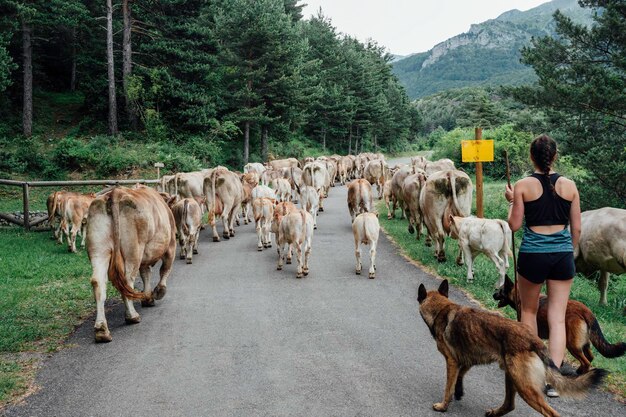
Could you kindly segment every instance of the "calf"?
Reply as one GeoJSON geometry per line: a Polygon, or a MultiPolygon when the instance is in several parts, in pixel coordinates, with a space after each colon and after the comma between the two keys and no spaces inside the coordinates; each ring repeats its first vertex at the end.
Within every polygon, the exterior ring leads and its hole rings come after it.
{"type": "Polygon", "coordinates": [[[254,199],[252,206],[253,206],[253,212],[256,225],[256,230],[258,239],[258,243],[257,247],[258,251],[262,251],[263,248],[269,248],[272,246],[271,239],[271,227],[274,210],[275,199],[262,197],[254,199]]]}
{"type": "Polygon", "coordinates": [[[387,180],[383,188],[383,196],[386,208],[387,208],[387,217],[388,219],[392,219],[394,217],[394,213],[392,211],[392,205],[391,205],[393,197],[392,194],[392,180],[387,180]]]}
{"type": "Polygon", "coordinates": [[[374,280],[375,276],[376,266],[375,262],[376,254],[376,250],[380,227],[377,213],[362,213],[357,216],[353,222],[352,227],[355,245],[356,265],[356,274],[360,275],[362,270],[360,245],[370,245],[370,258],[369,278],[374,280]]]}
{"type": "Polygon", "coordinates": [[[186,259],[187,264],[192,264],[192,255],[198,253],[197,249],[203,214],[206,202],[205,198],[185,198],[170,205],[175,220],[180,248],[180,259],[186,259]]]}
{"type": "Polygon", "coordinates": [[[250,217],[253,195],[252,197],[252,192],[254,188],[258,186],[259,178],[258,173],[252,172],[243,174],[241,180],[243,189],[242,208],[242,213],[245,225],[252,221],[249,217],[250,217]]]}
{"type": "Polygon", "coordinates": [[[473,260],[478,254],[482,253],[492,260],[498,270],[500,276],[496,288],[499,288],[504,285],[506,272],[509,266],[508,258],[510,251],[512,237],[512,233],[507,222],[499,219],[486,219],[471,217],[462,217],[449,215],[450,227],[450,233],[452,238],[457,239],[464,258],[467,265],[467,282],[473,282],[473,260]]]}
{"type": "MultiPolygon", "coordinates": [[[[272,219],[271,228],[271,232],[275,234],[277,240],[278,239],[279,229],[280,224],[283,217],[293,211],[298,210],[294,203],[290,202],[280,202],[275,205],[272,219]]],[[[291,264],[292,258],[292,251],[290,246],[287,256],[286,264],[291,264]]]]}
{"type": "Polygon", "coordinates": [[[368,212],[372,212],[374,208],[372,186],[366,179],[358,179],[351,182],[348,186],[348,194],[347,199],[350,215],[353,221],[358,214],[368,212]]]}
{"type": "Polygon", "coordinates": [[[426,177],[424,171],[420,171],[417,173],[409,176],[404,180],[403,189],[405,206],[408,217],[409,223],[408,229],[409,233],[416,232],[416,237],[418,241],[421,237],[422,223],[422,214],[419,203],[420,195],[422,189],[426,181],[426,177]]]}
{"type": "Polygon", "coordinates": [[[87,229],[86,225],[88,217],[89,206],[96,196],[92,193],[88,194],[77,194],[67,196],[61,203],[61,218],[60,227],[67,239],[68,249],[71,253],[76,253],[76,239],[78,234],[82,235],[81,247],[85,247],[87,229]]]}
{"type": "Polygon", "coordinates": [[[301,209],[296,209],[282,217],[279,225],[277,237],[278,259],[277,269],[282,271],[285,251],[290,252],[291,246],[295,247],[297,262],[297,269],[296,278],[301,278],[309,274],[309,270],[308,263],[311,251],[314,226],[311,214],[301,209]]]}
{"type": "Polygon", "coordinates": [[[366,165],[363,172],[363,178],[369,181],[371,185],[376,185],[378,190],[378,198],[382,200],[383,194],[383,188],[388,176],[388,169],[387,165],[383,159],[375,159],[369,161],[366,165]]]}
{"type": "Polygon", "coordinates": [[[313,216],[314,222],[314,229],[317,229],[317,216],[319,208],[319,195],[313,187],[309,186],[305,186],[297,190],[301,197],[301,201],[300,199],[301,207],[313,216]]]}
{"type": "Polygon", "coordinates": [[[63,233],[61,227],[61,223],[63,215],[62,206],[66,199],[72,196],[78,196],[80,193],[65,191],[55,191],[48,196],[47,200],[48,222],[53,231],[53,237],[59,244],[63,244],[63,233]],[[57,218],[59,222],[57,226],[56,222],[57,218]]]}
{"type": "Polygon", "coordinates": [[[287,179],[283,178],[277,178],[272,181],[272,187],[276,194],[277,199],[281,202],[290,201],[291,199],[291,184],[287,179]]]}

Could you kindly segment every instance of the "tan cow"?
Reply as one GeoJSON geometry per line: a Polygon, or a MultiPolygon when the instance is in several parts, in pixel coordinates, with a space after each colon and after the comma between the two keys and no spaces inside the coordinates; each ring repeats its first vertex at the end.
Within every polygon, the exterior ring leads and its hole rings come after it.
{"type": "Polygon", "coordinates": [[[422,213],[420,207],[420,193],[426,181],[426,174],[421,170],[415,174],[410,175],[405,178],[403,185],[403,197],[405,204],[409,222],[408,231],[411,234],[415,232],[417,240],[420,240],[423,220],[422,219],[422,213]]]}
{"type": "Polygon", "coordinates": [[[253,201],[258,198],[264,198],[262,197],[269,198],[275,200],[276,200],[276,195],[274,191],[270,187],[263,185],[257,185],[252,191],[252,197],[253,201]]]}
{"type": "Polygon", "coordinates": [[[241,178],[243,195],[242,198],[242,213],[245,225],[252,221],[251,217],[250,219],[252,208],[252,200],[253,198],[252,193],[254,189],[258,186],[259,180],[259,175],[255,172],[251,172],[247,173],[244,173],[241,178]]]}
{"type": "Polygon", "coordinates": [[[161,300],[166,293],[167,279],[171,271],[176,249],[176,234],[175,223],[172,213],[159,193],[142,185],[132,189],[117,187],[95,199],[89,208],[87,248],[93,271],[91,279],[97,310],[94,330],[96,342],[108,342],[112,340],[105,317],[106,285],[107,277],[120,293],[126,308],[126,320],[127,324],[138,323],[142,320],[133,305],[133,300],[141,300],[143,306],[153,306],[155,300],[161,300]],[[160,279],[156,287],[151,292],[150,277],[151,267],[161,260],[160,279]],[[138,274],[142,277],[144,288],[143,293],[134,290],[134,282],[138,274]]]}
{"type": "Polygon", "coordinates": [[[314,229],[317,229],[317,218],[319,207],[319,193],[313,187],[304,185],[302,188],[297,189],[300,196],[300,200],[301,208],[305,210],[312,215],[314,222],[314,229]]]}
{"type": "Polygon", "coordinates": [[[467,268],[467,282],[473,282],[473,261],[476,256],[481,253],[487,256],[495,265],[499,273],[499,279],[495,287],[499,288],[503,286],[505,281],[505,277],[509,264],[508,258],[512,244],[512,232],[507,222],[499,219],[487,219],[472,217],[462,217],[449,215],[451,237],[458,240],[467,268]]]}
{"type": "Polygon", "coordinates": [[[300,165],[299,161],[295,158],[289,158],[285,159],[279,159],[271,161],[269,161],[269,166],[274,170],[279,170],[283,168],[299,167],[300,165]]]}
{"type": "Polygon", "coordinates": [[[320,197],[319,207],[319,211],[324,212],[323,203],[323,199],[325,198],[327,191],[327,187],[329,184],[329,178],[327,170],[325,166],[322,162],[317,161],[308,164],[303,168],[302,179],[302,184],[313,187],[318,193],[320,197]]]}
{"type": "Polygon", "coordinates": [[[457,169],[456,168],[453,161],[449,159],[442,159],[435,161],[427,161],[425,164],[424,170],[427,176],[429,176],[434,173],[440,171],[453,170],[457,169]]]}
{"type": "Polygon", "coordinates": [[[351,168],[353,163],[350,157],[344,156],[337,163],[337,168],[339,179],[340,185],[345,185],[348,180],[350,168],[351,168]]]}
{"type": "Polygon", "coordinates": [[[284,175],[280,169],[279,170],[267,169],[268,170],[264,171],[261,177],[261,184],[267,186],[275,179],[280,178],[284,175]]]}
{"type": "Polygon", "coordinates": [[[347,200],[349,211],[352,221],[354,221],[355,217],[359,214],[367,212],[374,212],[373,192],[371,184],[366,179],[357,179],[348,184],[347,200]]]}
{"type": "Polygon", "coordinates": [[[174,194],[179,196],[181,198],[203,197],[204,193],[203,189],[204,185],[204,181],[208,174],[210,174],[211,170],[206,171],[199,171],[184,173],[178,173],[175,175],[174,186],[174,194]]]}
{"type": "Polygon", "coordinates": [[[582,212],[581,232],[580,241],[574,252],[577,271],[587,275],[600,270],[600,279],[598,284],[600,292],[600,305],[607,305],[607,291],[610,273],[619,275],[626,273],[626,210],[616,208],[606,207],[595,210],[582,212]]]}
{"type": "Polygon", "coordinates": [[[415,169],[411,166],[402,166],[394,173],[391,182],[392,205],[391,216],[392,218],[395,217],[395,212],[397,207],[399,207],[401,211],[401,217],[406,219],[406,204],[404,198],[404,193],[403,188],[405,179],[410,175],[415,174],[415,169]]]}
{"type": "Polygon", "coordinates": [[[327,159],[322,162],[325,164],[328,173],[329,179],[328,177],[329,186],[331,187],[335,187],[336,180],[338,168],[337,169],[337,164],[334,160],[330,159],[327,159]]]}
{"type": "Polygon", "coordinates": [[[197,197],[193,198],[185,198],[176,202],[172,201],[170,206],[176,225],[180,249],[180,259],[186,259],[186,264],[191,264],[193,255],[198,253],[198,244],[202,221],[202,217],[206,203],[205,197],[197,197]]]}
{"type": "Polygon", "coordinates": [[[415,169],[424,170],[428,162],[431,162],[428,159],[423,156],[413,156],[415,157],[411,157],[410,162],[411,160],[411,167],[412,165],[415,169]]]}
{"type": "Polygon", "coordinates": [[[287,201],[291,201],[291,184],[287,179],[283,178],[278,178],[273,180],[271,185],[275,192],[277,200],[281,202],[287,201]]]}
{"type": "Polygon", "coordinates": [[[62,190],[63,191],[57,191],[50,194],[47,199],[48,223],[53,231],[53,237],[59,244],[63,244],[63,233],[61,229],[61,223],[63,212],[61,208],[63,203],[68,197],[81,195],[79,193],[66,191],[62,190]],[[56,223],[57,219],[60,220],[58,224],[56,223]]]}
{"type": "Polygon", "coordinates": [[[390,219],[392,218],[392,210],[391,206],[392,202],[392,189],[391,180],[387,180],[385,183],[383,190],[383,197],[387,211],[387,218],[390,219]]]}
{"type": "Polygon", "coordinates": [[[260,163],[249,163],[244,166],[244,173],[251,173],[253,172],[257,174],[259,178],[261,178],[263,173],[264,173],[267,168],[262,164],[260,163]]]}
{"type": "MultiPolygon", "coordinates": [[[[204,181],[203,192],[206,197],[209,214],[209,219],[213,215],[216,219],[216,200],[219,199],[223,205],[223,210],[221,215],[223,226],[223,235],[224,239],[228,239],[235,236],[234,226],[236,215],[239,213],[244,196],[243,187],[239,177],[234,173],[224,168],[216,168],[204,181]]],[[[212,224],[213,234],[213,242],[219,242],[220,238],[217,232],[217,221],[212,224]]]]}
{"type": "Polygon", "coordinates": [[[88,217],[89,207],[91,203],[97,196],[93,193],[88,194],[83,194],[69,195],[60,202],[62,215],[60,226],[67,239],[68,249],[71,253],[76,253],[76,239],[78,234],[82,235],[81,247],[85,247],[86,237],[86,225],[88,217]]]}
{"type": "Polygon", "coordinates": [[[384,183],[386,182],[388,174],[388,169],[387,165],[383,159],[376,159],[368,162],[363,171],[363,178],[369,181],[372,186],[376,184],[378,191],[378,198],[382,199],[383,195],[384,183]]]}
{"type": "Polygon", "coordinates": [[[309,274],[309,259],[312,247],[312,240],[314,228],[314,224],[312,216],[306,211],[301,209],[297,209],[283,216],[279,225],[277,237],[278,259],[277,269],[282,270],[286,251],[291,253],[291,247],[295,248],[297,263],[297,269],[296,278],[301,278],[309,274]]]}
{"type": "MultiPolygon", "coordinates": [[[[279,202],[275,204],[271,227],[271,232],[275,234],[277,240],[278,237],[279,228],[282,218],[286,215],[293,211],[298,210],[294,203],[290,202],[279,202]]],[[[291,247],[287,253],[287,258],[286,263],[291,265],[292,259],[292,252],[291,247]]]]}
{"type": "Polygon", "coordinates": [[[465,217],[470,215],[473,189],[471,180],[466,173],[457,170],[437,171],[428,177],[420,194],[420,208],[423,220],[431,239],[435,241],[435,255],[439,262],[445,262],[446,258],[445,249],[445,238],[449,231],[449,214],[465,217]]]}
{"type": "Polygon", "coordinates": [[[356,274],[360,275],[362,270],[361,255],[361,245],[370,245],[370,259],[369,278],[374,280],[376,269],[376,251],[380,228],[377,213],[362,213],[355,218],[352,224],[353,235],[355,244],[356,266],[356,274]]]}
{"type": "Polygon", "coordinates": [[[163,192],[167,193],[171,195],[176,195],[176,175],[164,175],[158,180],[160,181],[157,187],[157,191],[163,192]]]}
{"type": "Polygon", "coordinates": [[[290,183],[291,191],[292,201],[297,202],[299,198],[299,194],[298,193],[297,188],[301,186],[302,182],[302,169],[298,167],[284,168],[282,170],[283,178],[287,179],[290,183]]]}
{"type": "Polygon", "coordinates": [[[274,210],[275,200],[270,198],[261,197],[253,200],[253,210],[258,240],[257,248],[259,252],[264,248],[269,248],[272,246],[271,235],[271,227],[274,210]]]}

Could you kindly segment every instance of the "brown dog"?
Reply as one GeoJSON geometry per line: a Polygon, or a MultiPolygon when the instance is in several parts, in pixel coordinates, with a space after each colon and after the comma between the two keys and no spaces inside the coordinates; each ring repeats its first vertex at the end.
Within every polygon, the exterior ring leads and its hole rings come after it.
{"type": "MultiPolygon", "coordinates": [[[[609,358],[621,357],[626,351],[626,343],[622,342],[611,344],[605,338],[594,314],[583,304],[577,301],[569,300],[567,306],[565,323],[566,327],[566,346],[569,351],[581,364],[577,371],[580,374],[588,372],[594,357],[589,344],[594,346],[602,356],[609,358]]],[[[493,298],[499,302],[498,307],[503,308],[508,305],[515,309],[517,305],[517,292],[513,283],[507,275],[504,285],[493,294],[493,298]]],[[[547,314],[547,296],[541,295],[537,315],[538,334],[541,339],[548,339],[549,333],[547,314]]]]}
{"type": "Polygon", "coordinates": [[[575,377],[567,377],[561,374],[550,358],[547,349],[541,340],[532,334],[527,326],[490,312],[461,306],[448,300],[448,281],[444,280],[437,291],[427,291],[422,283],[419,288],[418,297],[420,313],[436,342],[438,350],[444,355],[446,361],[447,377],[443,401],[432,405],[436,411],[446,411],[451,401],[454,387],[455,399],[460,400],[463,395],[463,378],[472,366],[498,362],[505,373],[506,393],[504,403],[498,408],[487,411],[486,416],[502,416],[513,410],[516,391],[534,409],[544,416],[560,416],[545,400],[542,390],[547,382],[559,391],[562,396],[581,397],[592,387],[599,384],[607,372],[597,368],[583,375],[575,377]]]}

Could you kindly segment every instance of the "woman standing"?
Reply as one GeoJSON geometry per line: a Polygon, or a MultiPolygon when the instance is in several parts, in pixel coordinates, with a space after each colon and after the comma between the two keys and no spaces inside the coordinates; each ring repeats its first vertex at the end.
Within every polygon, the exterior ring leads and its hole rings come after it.
{"type": "MultiPolygon", "coordinates": [[[[518,288],[521,304],[521,322],[529,326],[536,336],[538,332],[536,317],[538,309],[540,291],[545,281],[547,285],[549,337],[549,350],[551,358],[557,367],[562,367],[566,346],[565,314],[575,271],[573,249],[578,243],[581,230],[581,216],[579,194],[574,182],[555,173],[552,168],[557,152],[557,143],[547,135],[542,135],[533,140],[530,147],[530,157],[535,169],[533,174],[518,181],[513,188],[506,186],[505,196],[509,203],[508,223],[514,232],[521,228],[524,220],[524,234],[518,257],[518,288]]],[[[558,392],[548,385],[545,393],[551,397],[559,397],[558,392]]]]}

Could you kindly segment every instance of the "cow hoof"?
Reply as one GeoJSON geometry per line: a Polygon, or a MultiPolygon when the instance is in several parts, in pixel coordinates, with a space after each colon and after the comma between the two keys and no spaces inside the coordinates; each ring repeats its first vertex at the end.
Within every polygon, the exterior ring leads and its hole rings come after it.
{"type": "Polygon", "coordinates": [[[267,247],[267,248],[271,248],[272,246],[272,244],[268,244],[267,247]]]}
{"type": "Polygon", "coordinates": [[[141,322],[141,316],[137,315],[136,317],[125,317],[125,323],[130,325],[133,324],[137,324],[141,322]]]}
{"type": "Polygon", "coordinates": [[[323,212],[324,210],[323,206],[322,208],[321,206],[319,209],[319,212],[323,212]]]}
{"type": "Polygon", "coordinates": [[[411,234],[413,234],[415,231],[414,227],[412,226],[414,225],[409,224],[408,228],[408,232],[411,234]]]}
{"type": "Polygon", "coordinates": [[[112,341],[112,338],[107,325],[107,324],[103,322],[99,324],[96,324],[94,328],[95,332],[95,342],[98,343],[107,343],[112,341]]]}
{"type": "Polygon", "coordinates": [[[444,257],[446,256],[440,257],[438,255],[437,260],[440,263],[445,263],[446,261],[446,257],[444,257]]]}
{"type": "Polygon", "coordinates": [[[179,257],[180,261],[181,260],[185,259],[185,255],[181,254],[179,257]]]}
{"type": "Polygon", "coordinates": [[[166,288],[165,286],[157,285],[153,291],[153,293],[152,294],[155,299],[158,300],[162,299],[166,294],[166,288]]]}
{"type": "Polygon", "coordinates": [[[463,260],[461,258],[457,258],[456,263],[459,266],[463,266],[464,264],[463,260]]]}
{"type": "Polygon", "coordinates": [[[308,269],[303,269],[303,272],[304,276],[308,276],[309,274],[309,269],[307,268],[308,269]]]}
{"type": "Polygon", "coordinates": [[[288,258],[286,261],[286,264],[292,264],[292,260],[288,258]]]}
{"type": "Polygon", "coordinates": [[[296,278],[300,279],[304,276],[303,275],[302,273],[298,273],[296,276],[296,278]]]}
{"type": "Polygon", "coordinates": [[[317,225],[314,225],[314,230],[317,230],[317,225]]]}
{"type": "Polygon", "coordinates": [[[356,272],[356,275],[361,275],[361,270],[357,269],[355,272],[356,272]]]}
{"type": "Polygon", "coordinates": [[[277,270],[282,270],[283,269],[282,266],[277,266],[277,270]]]}
{"type": "Polygon", "coordinates": [[[257,249],[257,251],[262,251],[263,249],[263,247],[262,246],[258,246],[257,249]]]}
{"type": "Polygon", "coordinates": [[[371,272],[369,274],[369,279],[374,279],[375,277],[375,273],[371,272]]]}
{"type": "Polygon", "coordinates": [[[187,259],[186,262],[186,264],[192,264],[192,259],[187,259]]]}
{"type": "Polygon", "coordinates": [[[236,226],[240,226],[240,223],[237,219],[236,224],[236,226]]]}
{"type": "Polygon", "coordinates": [[[213,236],[213,242],[220,242],[220,238],[216,236],[213,236]]]}
{"type": "Polygon", "coordinates": [[[149,299],[142,300],[141,303],[142,307],[154,307],[155,305],[155,301],[153,297],[151,295],[149,299]]]}
{"type": "Polygon", "coordinates": [[[228,234],[224,234],[223,237],[225,240],[229,240],[230,239],[230,235],[228,234]]]}
{"type": "Polygon", "coordinates": [[[193,249],[192,253],[194,254],[198,254],[199,253],[197,249],[193,249]]]}
{"type": "Polygon", "coordinates": [[[235,232],[234,231],[230,231],[229,237],[235,237],[235,232]]]}

